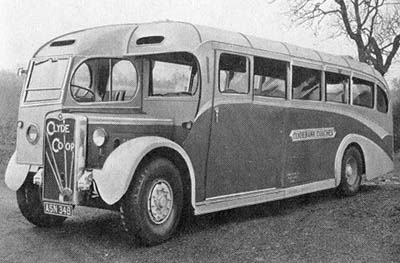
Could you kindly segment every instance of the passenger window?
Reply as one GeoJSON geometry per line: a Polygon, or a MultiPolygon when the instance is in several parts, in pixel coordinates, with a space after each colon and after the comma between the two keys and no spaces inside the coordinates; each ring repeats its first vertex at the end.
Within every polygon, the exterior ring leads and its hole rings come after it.
{"type": "Polygon", "coordinates": [[[331,102],[348,103],[349,77],[341,74],[336,73],[326,72],[325,74],[326,96],[326,100],[331,102]]]}
{"type": "Polygon", "coordinates": [[[149,96],[191,96],[195,94],[199,83],[199,75],[196,61],[192,54],[185,53],[169,53],[165,54],[162,54],[149,57],[151,65],[150,83],[149,96]]]}
{"type": "Polygon", "coordinates": [[[245,94],[249,93],[249,71],[248,60],[246,57],[242,56],[223,53],[220,55],[219,66],[219,89],[221,93],[228,93],[245,94]]]}
{"type": "Polygon", "coordinates": [[[96,102],[119,101],[126,101],[130,100],[135,96],[137,88],[137,73],[135,67],[130,61],[117,59],[99,58],[101,59],[91,59],[80,65],[73,75],[70,86],[71,86],[71,93],[74,99],[79,102],[96,102]]]}
{"type": "Polygon", "coordinates": [[[254,95],[257,96],[271,97],[284,98],[286,97],[286,87],[287,67],[287,63],[282,61],[277,60],[258,57],[254,57],[254,95]]]}
{"type": "Polygon", "coordinates": [[[352,78],[352,88],[351,86],[352,91],[353,105],[363,106],[364,107],[373,108],[373,100],[374,96],[373,94],[374,84],[371,82],[357,78],[352,78]]]}
{"type": "Polygon", "coordinates": [[[112,100],[117,101],[127,101],[132,99],[136,92],[137,86],[137,76],[135,68],[133,64],[129,61],[125,60],[121,60],[116,63],[113,67],[112,74],[112,100]]]}
{"type": "Polygon", "coordinates": [[[319,101],[321,98],[321,71],[312,69],[295,66],[293,66],[292,74],[292,85],[293,99],[310,100],[319,101]]]}
{"type": "Polygon", "coordinates": [[[379,112],[386,113],[388,112],[388,99],[386,94],[383,89],[379,86],[377,86],[377,109],[379,112]]]}

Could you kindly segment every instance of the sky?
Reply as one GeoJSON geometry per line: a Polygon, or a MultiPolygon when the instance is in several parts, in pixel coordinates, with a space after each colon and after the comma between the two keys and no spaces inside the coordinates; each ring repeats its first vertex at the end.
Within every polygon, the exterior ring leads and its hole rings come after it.
{"type": "MultiPolygon", "coordinates": [[[[241,0],[204,0],[200,1],[188,0],[165,0],[161,1],[145,0],[55,0],[0,0],[0,68],[14,71],[21,66],[26,67],[35,50],[52,38],[65,33],[85,28],[110,24],[133,23],[167,20],[182,21],[224,29],[312,48],[318,50],[339,55],[349,55],[357,57],[354,45],[347,38],[330,39],[327,34],[321,33],[317,35],[310,28],[294,26],[287,14],[288,8],[285,0],[256,0],[245,1],[241,0]]],[[[391,72],[390,76],[395,74],[391,72]]]]}

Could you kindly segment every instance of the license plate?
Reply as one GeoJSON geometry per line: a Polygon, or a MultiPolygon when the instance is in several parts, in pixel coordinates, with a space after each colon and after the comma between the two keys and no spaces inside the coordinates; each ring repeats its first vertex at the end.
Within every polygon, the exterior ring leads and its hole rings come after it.
{"type": "Polygon", "coordinates": [[[44,202],[44,213],[52,215],[56,215],[60,216],[71,217],[73,214],[73,209],[72,205],[65,204],[61,204],[48,202],[44,202]]]}

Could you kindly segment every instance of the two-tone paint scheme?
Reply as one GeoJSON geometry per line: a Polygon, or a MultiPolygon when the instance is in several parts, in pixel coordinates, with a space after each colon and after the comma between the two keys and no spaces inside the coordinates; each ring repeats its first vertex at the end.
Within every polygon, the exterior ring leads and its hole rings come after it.
{"type": "MultiPolygon", "coordinates": [[[[26,86],[22,94],[19,112],[19,127],[17,131],[17,148],[8,165],[5,180],[10,189],[16,190],[22,185],[28,173],[42,172],[56,174],[54,160],[70,174],[74,179],[53,179],[51,184],[60,193],[66,188],[73,190],[73,205],[93,205],[92,199],[99,200],[109,207],[117,205],[128,189],[135,171],[143,160],[150,155],[160,155],[168,158],[180,169],[188,200],[196,215],[283,198],[336,187],[340,182],[343,155],[348,146],[354,145],[360,149],[363,157],[366,178],[371,179],[389,171],[393,168],[391,106],[387,113],[355,106],[324,102],[324,94],[321,101],[292,101],[290,68],[294,65],[305,66],[336,72],[347,72],[351,76],[361,76],[385,88],[385,80],[369,66],[345,57],[338,57],[291,45],[211,28],[176,22],[159,22],[155,23],[109,26],[84,30],[64,35],[48,42],[34,55],[30,68],[34,62],[54,57],[69,60],[62,87],[62,93],[58,101],[29,103],[24,100],[31,73],[27,77],[26,86]],[[70,84],[72,76],[81,63],[91,58],[133,58],[169,52],[186,52],[194,55],[198,64],[201,85],[193,96],[171,97],[153,97],[148,95],[148,66],[139,63],[135,66],[139,69],[139,91],[133,101],[101,103],[78,103],[71,97],[70,84]],[[218,87],[218,59],[222,52],[246,56],[252,65],[254,56],[279,59],[288,63],[287,99],[255,97],[251,88],[249,94],[220,94],[218,87]],[[48,156],[46,145],[52,145],[52,138],[48,138],[47,123],[58,118],[61,124],[70,119],[80,123],[74,127],[74,165],[62,158],[48,156]],[[80,195],[76,184],[86,172],[91,172],[94,183],[90,197],[80,195]],[[95,129],[105,129],[108,141],[101,147],[95,146],[91,140],[95,129]],[[39,130],[39,140],[33,145],[26,140],[27,128],[34,124],[39,130]],[[164,40],[160,44],[138,45],[137,40],[149,36],[163,36],[164,40]],[[73,40],[73,45],[52,45],[52,43],[73,40]]],[[[62,198],[50,195],[49,199],[63,202],[62,198]]],[[[249,83],[253,82],[252,69],[249,83]]],[[[48,180],[44,175],[45,186],[48,180]]]]}

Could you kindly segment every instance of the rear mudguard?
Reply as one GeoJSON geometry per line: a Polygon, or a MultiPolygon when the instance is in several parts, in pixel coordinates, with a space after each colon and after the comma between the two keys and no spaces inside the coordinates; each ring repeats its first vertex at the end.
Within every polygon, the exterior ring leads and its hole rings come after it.
{"type": "Polygon", "coordinates": [[[194,191],[195,187],[194,172],[193,166],[188,155],[181,146],[165,138],[153,136],[149,136],[132,139],[122,144],[111,153],[107,158],[102,169],[93,169],[93,179],[95,182],[99,193],[104,202],[110,205],[114,204],[119,201],[129,188],[130,183],[139,164],[148,153],[155,149],[162,147],[171,148],[180,154],[186,163],[189,173],[191,184],[191,201],[194,208],[194,191]]]}
{"type": "Polygon", "coordinates": [[[14,152],[8,163],[5,175],[5,183],[10,190],[16,191],[21,187],[25,180],[30,168],[30,165],[23,164],[19,164],[17,163],[16,152],[14,152]]]}
{"type": "Polygon", "coordinates": [[[379,146],[371,140],[363,136],[356,134],[349,134],[345,137],[344,137],[340,145],[336,154],[335,163],[335,177],[336,185],[340,185],[342,165],[342,161],[345,151],[349,146],[351,144],[356,144],[360,146],[362,153],[364,157],[365,169],[365,176],[368,181],[379,176],[386,174],[394,169],[393,161],[391,157],[379,146]]]}

